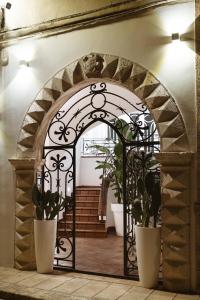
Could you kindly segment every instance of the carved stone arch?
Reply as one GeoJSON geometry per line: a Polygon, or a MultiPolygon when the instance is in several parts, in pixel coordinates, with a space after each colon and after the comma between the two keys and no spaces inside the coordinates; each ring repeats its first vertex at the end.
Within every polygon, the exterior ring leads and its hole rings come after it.
{"type": "Polygon", "coordinates": [[[51,112],[72,88],[89,80],[101,79],[113,81],[129,89],[145,103],[152,114],[159,132],[161,144],[161,152],[157,157],[161,163],[163,196],[163,224],[162,228],[163,240],[163,279],[165,288],[169,290],[188,291],[192,289],[192,282],[196,275],[192,270],[192,243],[190,235],[191,221],[191,200],[192,196],[190,175],[192,154],[188,153],[189,149],[185,125],[180,112],[173,98],[162,84],[147,70],[143,67],[126,59],[105,54],[91,53],[66,66],[53,76],[45,85],[38,94],[28,110],[23,122],[18,142],[18,159],[11,160],[16,170],[16,227],[15,250],[15,267],[22,269],[30,269],[35,267],[33,232],[33,207],[31,203],[31,190],[34,176],[35,152],[35,146],[38,136],[51,112]]]}
{"type": "Polygon", "coordinates": [[[18,155],[21,157],[31,156],[34,152],[34,146],[36,135],[40,127],[45,115],[54,104],[72,87],[90,78],[99,78],[112,80],[121,84],[126,87],[135,94],[145,103],[152,114],[158,129],[161,141],[161,151],[174,152],[187,151],[189,147],[184,122],[180,112],[174,100],[163,85],[147,70],[143,67],[126,59],[115,56],[104,54],[91,53],[66,66],[53,76],[45,85],[36,97],[27,112],[24,120],[22,126],[18,142],[18,155]]]}

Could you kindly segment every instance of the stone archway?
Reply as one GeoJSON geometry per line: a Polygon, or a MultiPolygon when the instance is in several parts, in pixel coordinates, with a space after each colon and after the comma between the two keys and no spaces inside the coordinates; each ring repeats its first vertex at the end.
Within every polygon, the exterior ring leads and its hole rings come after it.
{"type": "Polygon", "coordinates": [[[33,230],[32,226],[33,214],[33,208],[31,203],[30,194],[34,176],[34,169],[36,145],[38,141],[38,134],[45,130],[45,119],[48,114],[65,95],[72,88],[91,78],[103,78],[114,81],[126,87],[140,98],[146,105],[150,111],[156,123],[159,132],[161,143],[161,153],[157,155],[162,165],[163,213],[163,278],[165,287],[170,290],[180,290],[182,291],[191,289],[190,223],[191,217],[189,211],[190,204],[188,200],[190,197],[190,170],[191,156],[184,123],[180,112],[174,100],[163,85],[147,70],[141,66],[126,59],[108,55],[92,53],[83,57],[67,66],[54,75],[45,85],[39,93],[27,112],[23,122],[18,143],[18,152],[17,154],[19,158],[11,161],[15,167],[16,171],[16,229],[15,252],[15,266],[22,269],[29,269],[33,268],[35,263],[34,256],[33,230]]]}
{"type": "Polygon", "coordinates": [[[174,100],[163,85],[147,70],[141,66],[128,60],[114,56],[99,54],[93,54],[87,55],[63,68],[50,79],[41,90],[27,112],[23,122],[18,144],[18,155],[21,157],[29,157],[33,150],[36,135],[45,115],[54,104],[71,88],[81,82],[89,78],[105,78],[113,80],[121,84],[126,87],[140,98],[147,106],[153,116],[158,128],[161,140],[161,147],[162,151],[173,152],[188,151],[188,144],[185,127],[181,114],[174,100]]]}

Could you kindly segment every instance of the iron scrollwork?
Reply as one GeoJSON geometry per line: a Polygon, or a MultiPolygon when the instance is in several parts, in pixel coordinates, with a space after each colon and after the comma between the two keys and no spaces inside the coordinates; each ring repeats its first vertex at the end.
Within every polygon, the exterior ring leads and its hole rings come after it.
{"type": "MultiPolygon", "coordinates": [[[[143,103],[129,99],[120,95],[108,84],[101,82],[87,86],[70,98],[59,110],[50,123],[44,146],[44,154],[45,164],[43,169],[44,187],[52,190],[56,190],[69,197],[69,203],[65,209],[68,213],[71,222],[67,222],[66,217],[58,216],[60,229],[57,234],[55,261],[56,266],[75,269],[75,175],[75,149],[77,141],[86,128],[97,121],[103,122],[109,125],[117,134],[124,146],[125,151],[124,155],[128,156],[130,149],[136,151],[159,152],[159,139],[155,124],[147,108],[143,103]],[[127,138],[127,131],[123,126],[129,126],[129,130],[133,139],[127,138]],[[126,124],[122,121],[126,119],[126,124]]],[[[134,222],[130,201],[129,203],[130,196],[128,193],[132,178],[132,173],[131,164],[127,161],[127,166],[124,162],[124,173],[126,177],[124,188],[125,192],[124,204],[125,212],[126,228],[124,237],[125,251],[125,265],[126,275],[131,276],[137,274],[137,264],[135,252],[135,243],[134,222]]]]}
{"type": "MultiPolygon", "coordinates": [[[[86,88],[85,89],[85,94],[77,101],[72,101],[65,105],[58,112],[53,119],[49,127],[45,146],[49,145],[49,140],[51,141],[50,146],[63,146],[76,144],[79,137],[87,127],[96,121],[101,121],[113,125],[111,120],[118,120],[116,127],[115,125],[117,131],[121,131],[122,123],[120,125],[120,116],[123,115],[126,119],[128,124],[132,131],[133,136],[133,140],[140,142],[152,141],[156,134],[156,127],[146,106],[140,102],[133,104],[131,101],[108,90],[106,83],[102,82],[102,83],[93,84],[86,88]],[[110,100],[113,96],[115,98],[115,102],[110,100]]],[[[122,136],[122,137],[126,143],[126,136],[122,136]]]]}

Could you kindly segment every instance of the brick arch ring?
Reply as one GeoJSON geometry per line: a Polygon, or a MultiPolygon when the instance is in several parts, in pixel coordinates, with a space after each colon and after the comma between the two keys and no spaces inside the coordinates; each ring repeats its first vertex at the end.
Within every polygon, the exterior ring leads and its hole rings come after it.
{"type": "Polygon", "coordinates": [[[66,66],[58,72],[46,83],[30,106],[25,116],[22,126],[18,142],[18,153],[20,157],[26,157],[28,153],[34,154],[34,146],[38,130],[42,127],[42,122],[46,114],[64,95],[69,89],[88,79],[97,78],[107,80],[111,80],[124,86],[134,93],[150,110],[155,122],[160,136],[162,152],[176,152],[187,151],[189,147],[184,122],[176,103],[164,86],[160,83],[156,77],[143,67],[126,59],[120,57],[96,53],[91,53],[66,66]]]}

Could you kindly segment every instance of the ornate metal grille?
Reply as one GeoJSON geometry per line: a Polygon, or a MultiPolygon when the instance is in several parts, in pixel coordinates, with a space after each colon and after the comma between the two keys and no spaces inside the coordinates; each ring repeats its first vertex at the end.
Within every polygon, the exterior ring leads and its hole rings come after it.
{"type": "Polygon", "coordinates": [[[104,146],[110,149],[110,151],[113,151],[114,147],[115,144],[114,144],[113,140],[109,139],[100,139],[94,138],[96,139],[90,139],[84,138],[82,141],[82,150],[81,155],[86,156],[102,156],[102,152],[98,151],[98,149],[96,149],[92,146],[99,144],[97,145],[104,146]]]}
{"type": "MultiPolygon", "coordinates": [[[[128,191],[132,178],[132,170],[128,160],[128,153],[131,151],[148,151],[159,152],[159,139],[155,124],[152,119],[150,114],[145,105],[140,102],[137,97],[124,88],[115,85],[110,83],[99,82],[88,86],[84,88],[69,99],[60,109],[51,121],[46,138],[44,148],[44,157],[45,163],[43,169],[43,181],[44,189],[56,190],[60,192],[65,196],[69,195],[69,202],[65,210],[67,211],[71,219],[71,226],[66,226],[65,220],[63,220],[63,228],[58,233],[56,246],[55,265],[59,267],[63,267],[75,269],[75,236],[76,232],[75,228],[76,186],[76,143],[83,132],[92,124],[98,121],[106,123],[117,133],[118,137],[123,142],[123,174],[124,234],[124,274],[129,276],[134,275],[137,268],[135,256],[134,222],[130,207],[128,191]],[[129,138],[127,134],[126,126],[129,126],[129,138]]],[[[61,213],[57,219],[63,218],[61,213]]]]}

